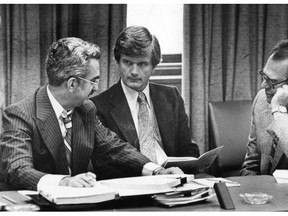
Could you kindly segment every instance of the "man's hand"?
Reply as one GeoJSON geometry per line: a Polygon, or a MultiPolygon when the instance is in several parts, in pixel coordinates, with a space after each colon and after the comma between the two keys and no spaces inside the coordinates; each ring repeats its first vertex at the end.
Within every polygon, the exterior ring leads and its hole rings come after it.
{"type": "Polygon", "coordinates": [[[271,108],[273,108],[281,105],[283,106],[287,106],[288,104],[288,85],[286,84],[282,85],[284,86],[278,88],[276,92],[271,101],[271,108]]]}
{"type": "Polygon", "coordinates": [[[71,177],[66,177],[61,180],[59,184],[60,186],[64,186],[81,187],[93,187],[95,184],[96,180],[96,176],[94,173],[88,172],[86,173],[78,174],[78,175],[71,177]]]}
{"type": "Polygon", "coordinates": [[[184,173],[180,168],[176,167],[169,167],[171,168],[163,169],[162,169],[155,173],[155,175],[171,174],[184,174],[184,173]]]}

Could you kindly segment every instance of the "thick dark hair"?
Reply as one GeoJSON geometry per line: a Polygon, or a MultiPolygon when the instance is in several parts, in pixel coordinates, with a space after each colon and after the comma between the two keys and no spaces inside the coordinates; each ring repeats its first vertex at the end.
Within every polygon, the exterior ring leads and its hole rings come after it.
{"type": "Polygon", "coordinates": [[[287,40],[282,40],[271,50],[270,55],[273,54],[272,59],[275,60],[283,60],[288,59],[288,40],[286,39],[287,40]]]}
{"type": "Polygon", "coordinates": [[[85,77],[89,72],[89,59],[100,59],[100,48],[95,44],[90,43],[78,38],[73,37],[69,37],[60,39],[52,44],[48,52],[46,63],[46,70],[49,82],[50,85],[57,86],[61,85],[63,82],[73,76],[78,77],[85,77]]]}
{"type": "Polygon", "coordinates": [[[114,48],[114,56],[115,60],[119,63],[121,55],[122,54],[132,57],[134,57],[147,56],[151,54],[151,62],[153,67],[155,67],[160,63],[161,59],[161,52],[160,45],[156,36],[152,35],[147,28],[140,26],[130,26],[123,30],[120,34],[116,41],[114,48]]]}

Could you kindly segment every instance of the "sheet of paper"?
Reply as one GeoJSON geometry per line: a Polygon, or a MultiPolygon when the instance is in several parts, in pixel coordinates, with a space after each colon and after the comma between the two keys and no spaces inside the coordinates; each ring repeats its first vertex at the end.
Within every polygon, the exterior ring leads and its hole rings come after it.
{"type": "Polygon", "coordinates": [[[185,178],[187,182],[194,180],[194,175],[181,174],[183,175],[165,175],[147,176],[133,177],[123,178],[104,180],[98,182],[103,185],[116,191],[121,196],[129,196],[154,194],[163,193],[171,191],[174,191],[174,187],[180,185],[181,181],[181,178],[185,178]]]}
{"type": "Polygon", "coordinates": [[[223,182],[225,183],[227,187],[236,187],[240,186],[240,183],[236,182],[223,178],[219,177],[221,178],[211,178],[195,179],[194,181],[200,184],[205,185],[209,187],[213,187],[215,183],[223,182]]]}
{"type": "Polygon", "coordinates": [[[281,170],[279,169],[277,170],[275,170],[273,174],[274,178],[276,179],[277,183],[288,183],[288,170],[281,169],[281,170]]]}

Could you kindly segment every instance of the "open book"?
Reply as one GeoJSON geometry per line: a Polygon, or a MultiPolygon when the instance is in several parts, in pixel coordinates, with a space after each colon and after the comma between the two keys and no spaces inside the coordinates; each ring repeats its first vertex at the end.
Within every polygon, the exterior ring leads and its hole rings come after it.
{"type": "Polygon", "coordinates": [[[39,194],[40,194],[49,201],[58,205],[73,204],[81,204],[98,203],[106,201],[111,200],[117,199],[119,197],[130,196],[143,195],[163,193],[174,191],[175,187],[182,184],[184,177],[186,182],[194,179],[194,175],[187,175],[167,175],[145,176],[122,178],[113,179],[107,180],[97,181],[94,187],[80,188],[71,187],[67,186],[59,186],[39,185],[38,190],[39,194]]]}
{"type": "Polygon", "coordinates": [[[201,170],[210,167],[220,152],[222,150],[223,146],[221,146],[214,149],[204,153],[198,158],[192,157],[167,157],[166,161],[161,165],[166,168],[173,167],[178,167],[184,170],[188,170],[186,169],[193,170],[201,170]]]}

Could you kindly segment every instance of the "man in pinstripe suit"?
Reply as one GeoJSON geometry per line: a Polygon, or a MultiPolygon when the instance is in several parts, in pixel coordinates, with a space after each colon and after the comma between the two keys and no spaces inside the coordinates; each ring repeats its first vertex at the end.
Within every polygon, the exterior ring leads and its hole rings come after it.
{"type": "Polygon", "coordinates": [[[90,159],[93,166],[97,166],[98,160],[104,160],[124,171],[129,171],[133,175],[170,174],[183,172],[178,168],[164,169],[153,163],[128,143],[123,141],[114,133],[103,126],[96,115],[96,109],[94,105],[89,99],[97,92],[100,73],[99,68],[100,49],[97,45],[89,43],[77,38],[63,38],[52,44],[49,51],[46,62],[46,69],[48,77],[48,84],[37,89],[34,94],[17,103],[13,104],[5,109],[3,116],[3,131],[1,135],[0,152],[4,178],[7,185],[14,189],[37,189],[37,184],[44,184],[67,185],[77,187],[92,187],[97,176],[87,170],[90,159]],[[65,126],[61,116],[63,112],[67,114],[71,112],[72,135],[70,140],[66,141],[68,130],[65,126]],[[66,150],[69,145],[69,151],[66,150]]]}

